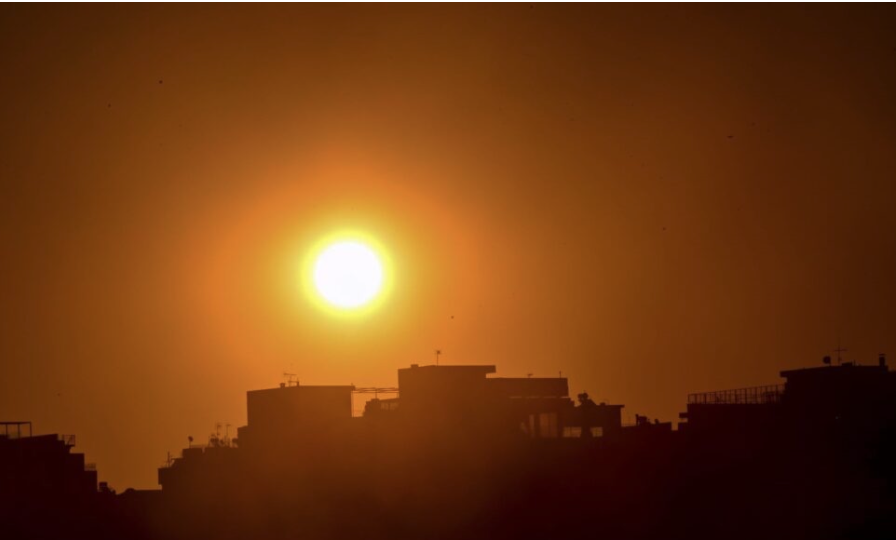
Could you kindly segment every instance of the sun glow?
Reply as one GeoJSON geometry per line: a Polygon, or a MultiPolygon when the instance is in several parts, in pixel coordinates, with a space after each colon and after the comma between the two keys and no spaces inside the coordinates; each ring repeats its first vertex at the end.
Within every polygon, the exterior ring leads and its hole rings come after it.
{"type": "Polygon", "coordinates": [[[383,292],[386,279],[386,270],[381,257],[369,243],[355,238],[327,242],[315,255],[310,277],[316,296],[324,301],[326,305],[342,312],[357,311],[371,306],[383,292]]]}

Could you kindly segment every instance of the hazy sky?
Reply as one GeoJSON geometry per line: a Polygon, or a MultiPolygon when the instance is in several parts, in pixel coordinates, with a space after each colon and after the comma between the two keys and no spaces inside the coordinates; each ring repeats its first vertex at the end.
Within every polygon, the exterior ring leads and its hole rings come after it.
{"type": "Polygon", "coordinates": [[[818,364],[842,338],[849,359],[873,363],[880,351],[896,355],[896,17],[893,6],[653,6],[516,5],[0,6],[0,420],[34,420],[36,432],[76,433],[78,447],[116,489],[156,486],[156,468],[192,436],[202,442],[216,423],[245,424],[245,390],[276,386],[291,371],[305,384],[396,385],[396,368],[433,361],[433,349],[442,348],[442,363],[495,363],[503,376],[569,376],[572,393],[586,390],[599,401],[625,403],[624,419],[636,413],[675,421],[690,392],[775,383],[780,369],[818,364]],[[347,227],[365,230],[384,244],[395,265],[395,286],[387,303],[363,320],[338,320],[320,311],[301,294],[297,274],[301,259],[320,237],[347,227]]]}

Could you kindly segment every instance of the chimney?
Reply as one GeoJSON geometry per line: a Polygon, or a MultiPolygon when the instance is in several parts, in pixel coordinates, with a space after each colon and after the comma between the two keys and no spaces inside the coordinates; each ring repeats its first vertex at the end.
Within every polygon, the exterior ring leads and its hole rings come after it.
{"type": "Polygon", "coordinates": [[[886,361],[886,357],[884,353],[880,353],[879,356],[879,366],[885,368],[887,367],[886,361]]]}

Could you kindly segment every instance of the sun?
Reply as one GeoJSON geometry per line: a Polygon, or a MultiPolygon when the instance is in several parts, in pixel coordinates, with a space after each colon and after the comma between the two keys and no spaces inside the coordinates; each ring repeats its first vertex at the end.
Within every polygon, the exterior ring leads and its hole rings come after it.
{"type": "Polygon", "coordinates": [[[342,240],[327,245],[317,256],[314,262],[312,276],[314,288],[326,303],[340,310],[355,310],[368,305],[380,295],[384,282],[384,267],[380,258],[372,247],[366,243],[358,240],[342,240]]]}

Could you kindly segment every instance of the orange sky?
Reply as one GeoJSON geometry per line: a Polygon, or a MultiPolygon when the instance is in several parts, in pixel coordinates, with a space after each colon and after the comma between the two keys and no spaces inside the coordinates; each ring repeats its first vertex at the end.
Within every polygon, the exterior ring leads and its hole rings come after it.
{"type": "Polygon", "coordinates": [[[627,405],[625,411],[676,420],[689,392],[774,383],[779,370],[816,363],[842,337],[851,358],[873,363],[878,352],[896,352],[896,183],[896,44],[893,6],[562,6],[542,4],[486,6],[285,6],[3,6],[0,10],[0,278],[0,418],[34,420],[36,432],[77,433],[78,447],[116,489],[155,486],[156,468],[191,435],[203,441],[215,422],[245,424],[245,390],[275,386],[288,370],[308,384],[395,385],[398,367],[431,362],[438,346],[444,363],[496,363],[499,376],[569,375],[571,391],[627,405]],[[299,293],[297,265],[316,239],[342,228],[362,228],[385,244],[395,265],[395,289],[382,309],[361,320],[336,320],[320,312],[299,293]]]}

